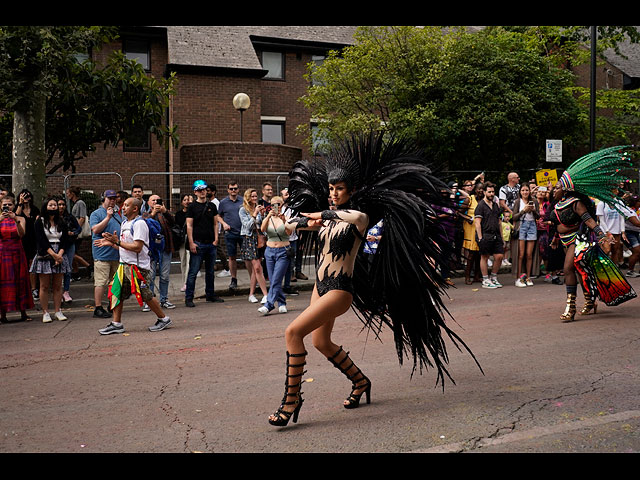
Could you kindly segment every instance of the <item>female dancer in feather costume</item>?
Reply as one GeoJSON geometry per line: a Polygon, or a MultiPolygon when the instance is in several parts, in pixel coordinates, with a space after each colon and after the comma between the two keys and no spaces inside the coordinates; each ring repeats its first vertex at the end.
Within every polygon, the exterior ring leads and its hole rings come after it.
{"type": "Polygon", "coordinates": [[[447,186],[432,175],[423,157],[407,142],[399,140],[384,141],[379,134],[353,140],[337,147],[322,162],[297,162],[290,174],[290,205],[302,214],[287,223],[287,228],[317,231],[317,255],[316,282],[310,304],[286,329],[287,358],[285,392],[281,405],[268,419],[272,425],[283,426],[296,421],[303,402],[301,388],[306,356],[304,338],[311,333],[313,345],[352,382],[352,391],[344,403],[345,408],[358,408],[362,394],[370,402],[371,382],[353,362],[345,351],[330,339],[335,319],[352,307],[362,322],[378,334],[384,324],[392,328],[400,364],[410,351],[415,366],[436,366],[439,381],[450,376],[444,365],[448,360],[441,329],[458,346],[458,341],[470,352],[464,343],[444,323],[443,314],[446,310],[440,298],[447,285],[436,269],[448,246],[431,204],[443,201],[440,191],[447,186]],[[385,229],[372,264],[360,248],[366,231],[382,219],[385,229]],[[329,195],[337,209],[329,209],[329,195]]]}
{"type": "Polygon", "coordinates": [[[611,240],[604,233],[595,220],[595,209],[592,200],[588,197],[594,197],[609,204],[616,209],[619,205],[619,201],[611,193],[625,178],[623,170],[631,165],[628,154],[624,152],[625,147],[612,147],[587,155],[577,160],[563,173],[554,190],[555,199],[558,200],[550,218],[557,226],[558,235],[552,242],[557,245],[560,240],[566,251],[564,271],[567,300],[565,311],[561,316],[562,322],[570,322],[575,319],[577,286],[579,278],[585,297],[585,304],[579,314],[586,315],[597,311],[596,298],[600,298],[608,305],[617,305],[637,295],[608,255],[611,240]],[[597,241],[591,241],[590,231],[596,235],[597,241]]]}

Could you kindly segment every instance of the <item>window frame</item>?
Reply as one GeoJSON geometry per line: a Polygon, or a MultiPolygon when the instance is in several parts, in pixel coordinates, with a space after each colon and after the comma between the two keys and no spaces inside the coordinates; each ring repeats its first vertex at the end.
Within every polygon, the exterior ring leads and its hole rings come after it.
{"type": "Polygon", "coordinates": [[[286,118],[282,117],[261,117],[261,139],[262,143],[266,143],[278,145],[286,145],[286,118]],[[280,127],[281,135],[281,142],[265,141],[264,136],[264,131],[263,129],[265,125],[278,126],[280,127]]]}
{"type": "Polygon", "coordinates": [[[269,70],[264,67],[264,54],[266,53],[271,54],[275,54],[280,55],[281,61],[281,77],[272,77],[268,76],[268,72],[262,79],[264,80],[273,81],[286,81],[286,57],[285,53],[280,51],[274,50],[264,50],[260,52],[260,62],[263,69],[269,71],[269,70]]]}
{"type": "MultiPolygon", "coordinates": [[[[122,49],[123,53],[127,58],[127,44],[133,43],[144,44],[146,45],[146,51],[148,67],[140,62],[145,72],[151,72],[152,67],[151,54],[151,42],[148,38],[125,37],[122,42],[122,49]]],[[[137,53],[136,49],[131,51],[134,53],[137,53]]]]}

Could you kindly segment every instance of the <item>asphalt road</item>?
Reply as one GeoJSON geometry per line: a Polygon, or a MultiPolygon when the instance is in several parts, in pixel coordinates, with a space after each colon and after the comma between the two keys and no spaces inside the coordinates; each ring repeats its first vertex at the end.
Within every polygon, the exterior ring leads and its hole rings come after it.
{"type": "MultiPolygon", "coordinates": [[[[180,306],[170,311],[174,326],[162,332],[148,332],[155,315],[141,312],[129,299],[125,312],[126,335],[99,336],[98,331],[107,321],[92,318],[82,306],[67,311],[69,321],[44,324],[38,320],[0,325],[0,452],[262,453],[349,452],[429,453],[452,452],[640,452],[640,300],[636,299],[614,308],[601,305],[597,314],[566,325],[558,321],[564,305],[564,287],[537,281],[535,287],[515,288],[508,273],[501,276],[506,287],[494,291],[463,285],[459,278],[447,301],[455,321],[449,322],[472,349],[484,371],[483,375],[469,355],[448,343],[450,371],[456,383],[447,382],[443,393],[432,370],[411,375],[411,361],[400,367],[389,331],[384,332],[380,341],[365,332],[351,311],[337,321],[333,340],[343,346],[372,381],[372,403],[351,411],[341,407],[351,384],[307,342],[309,352],[303,405],[298,423],[279,429],[268,424],[267,418],[277,407],[283,395],[285,366],[284,328],[309,303],[309,291],[289,299],[289,313],[260,316],[243,294],[216,305],[199,300],[195,309],[180,306]]],[[[640,292],[640,279],[630,279],[633,286],[640,292]]]]}

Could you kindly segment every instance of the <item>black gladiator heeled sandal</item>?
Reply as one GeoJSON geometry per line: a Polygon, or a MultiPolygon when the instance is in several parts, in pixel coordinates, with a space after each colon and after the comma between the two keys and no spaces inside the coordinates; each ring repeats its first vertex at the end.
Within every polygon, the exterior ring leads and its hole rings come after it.
{"type": "Polygon", "coordinates": [[[349,357],[349,352],[344,352],[341,345],[338,350],[333,356],[327,359],[350,380],[352,381],[352,391],[348,398],[346,399],[348,403],[344,404],[344,408],[351,409],[358,408],[363,394],[366,394],[366,400],[367,404],[370,404],[371,381],[365,376],[349,357]],[[345,353],[344,358],[338,362],[335,359],[341,352],[345,353]],[[346,368],[341,365],[349,359],[350,363],[346,368]],[[355,372],[350,375],[347,373],[353,368],[355,368],[355,372]],[[364,389],[360,394],[353,393],[357,390],[364,389]]]}
{"type": "Polygon", "coordinates": [[[277,411],[273,414],[274,419],[270,418],[269,423],[275,426],[286,426],[290,419],[296,424],[298,416],[303,403],[301,387],[302,383],[301,377],[307,372],[304,370],[299,373],[289,373],[294,369],[302,369],[306,364],[305,360],[301,363],[295,364],[290,364],[290,358],[295,357],[305,357],[308,353],[306,352],[299,354],[291,354],[286,351],[287,359],[286,364],[287,368],[284,397],[281,404],[277,411]],[[293,411],[283,410],[286,405],[297,405],[293,411]],[[289,383],[292,378],[297,378],[300,380],[296,383],[289,383]],[[292,393],[289,389],[298,389],[292,393]],[[289,397],[293,397],[293,400],[288,400],[289,397]]]}

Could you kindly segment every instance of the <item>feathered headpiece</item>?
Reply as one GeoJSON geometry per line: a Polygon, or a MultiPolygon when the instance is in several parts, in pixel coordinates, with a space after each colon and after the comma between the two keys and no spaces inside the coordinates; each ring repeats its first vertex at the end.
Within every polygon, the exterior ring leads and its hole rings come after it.
{"type": "Polygon", "coordinates": [[[328,209],[328,184],[342,181],[355,190],[351,197],[351,207],[368,215],[370,228],[383,219],[383,234],[371,264],[367,259],[367,254],[360,250],[355,262],[353,309],[366,328],[370,328],[378,336],[384,324],[392,329],[400,363],[411,354],[414,368],[435,367],[438,373],[437,382],[444,379],[444,374],[453,381],[446,368],[448,357],[442,331],[459,350],[461,345],[473,356],[466,344],[446,325],[444,316],[449,314],[441,299],[447,285],[437,269],[451,248],[433,206],[444,202],[441,191],[447,189],[447,185],[433,175],[427,161],[415,144],[405,139],[395,138],[385,141],[380,133],[367,136],[357,137],[334,147],[324,159],[308,162],[297,162],[290,174],[290,203],[293,209],[306,213],[328,209]]]}
{"type": "Polygon", "coordinates": [[[564,191],[574,191],[603,201],[612,207],[618,209],[619,199],[614,196],[613,191],[628,178],[623,171],[631,166],[630,155],[625,151],[632,146],[616,146],[603,149],[586,155],[573,162],[561,176],[559,181],[564,191]]]}

